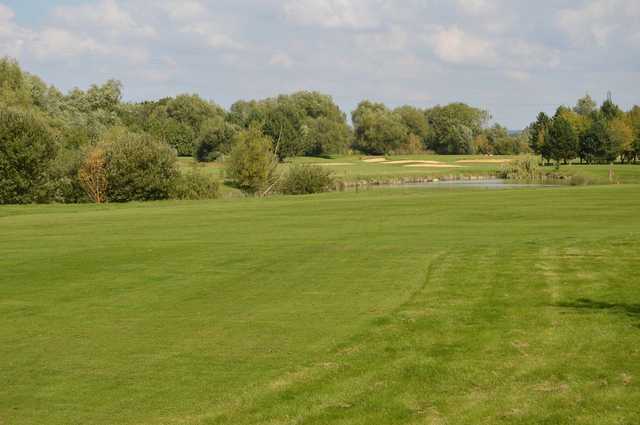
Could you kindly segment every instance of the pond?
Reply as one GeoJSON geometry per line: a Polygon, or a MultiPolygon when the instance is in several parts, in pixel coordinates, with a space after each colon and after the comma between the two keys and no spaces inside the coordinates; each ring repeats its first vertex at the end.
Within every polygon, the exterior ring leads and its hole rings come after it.
{"type": "Polygon", "coordinates": [[[529,183],[498,179],[481,179],[479,180],[455,180],[396,184],[390,184],[374,185],[358,188],[361,190],[395,188],[418,188],[441,189],[478,189],[497,190],[525,188],[553,188],[560,187],[563,185],[553,184],[529,183]]]}

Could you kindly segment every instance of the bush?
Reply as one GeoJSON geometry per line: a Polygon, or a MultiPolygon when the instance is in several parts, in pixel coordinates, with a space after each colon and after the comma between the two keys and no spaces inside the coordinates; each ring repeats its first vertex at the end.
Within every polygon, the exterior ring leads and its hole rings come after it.
{"type": "Polygon", "coordinates": [[[509,163],[503,165],[498,173],[499,177],[506,179],[528,181],[540,181],[545,179],[545,174],[538,162],[537,158],[529,156],[517,159],[509,163]]]}
{"type": "Polygon", "coordinates": [[[253,127],[249,129],[238,133],[234,139],[234,147],[231,152],[227,167],[227,173],[229,177],[236,186],[246,193],[255,194],[267,190],[274,182],[278,160],[272,149],[273,145],[273,141],[262,133],[260,129],[253,127]]]}
{"type": "Polygon", "coordinates": [[[309,194],[326,192],[332,190],[335,186],[335,180],[331,171],[316,165],[293,165],[286,174],[280,183],[279,190],[282,194],[295,195],[309,194]]]}
{"type": "Polygon", "coordinates": [[[85,153],[86,149],[61,149],[52,164],[51,171],[51,179],[48,184],[48,191],[50,195],[50,201],[60,203],[79,203],[88,201],[89,199],[78,178],[80,169],[85,159],[85,153]]]}
{"type": "Polygon", "coordinates": [[[22,204],[48,201],[50,194],[49,182],[52,162],[56,155],[58,147],[53,135],[44,121],[35,114],[7,108],[0,108],[0,204],[22,204]]]}
{"type": "Polygon", "coordinates": [[[220,191],[220,185],[218,181],[211,176],[202,173],[196,170],[192,170],[178,176],[171,193],[171,199],[190,200],[196,200],[213,199],[219,197],[220,191]]]}
{"type": "Polygon", "coordinates": [[[105,152],[105,165],[107,177],[107,199],[112,202],[159,200],[169,198],[179,174],[176,153],[171,147],[164,143],[160,142],[145,134],[141,135],[120,131],[108,135],[104,146],[105,152]]]}

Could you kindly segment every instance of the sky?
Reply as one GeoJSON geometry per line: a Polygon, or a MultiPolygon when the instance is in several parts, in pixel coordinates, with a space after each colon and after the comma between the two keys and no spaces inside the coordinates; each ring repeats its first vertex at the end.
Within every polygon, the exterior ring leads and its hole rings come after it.
{"type": "Polygon", "coordinates": [[[559,104],[571,105],[587,92],[600,103],[611,90],[614,100],[626,109],[640,102],[640,0],[363,0],[119,0],[0,0],[0,56],[15,57],[26,70],[65,91],[114,78],[124,82],[126,101],[153,99],[184,93],[196,93],[227,108],[237,99],[257,99],[300,90],[317,90],[331,95],[347,114],[363,99],[383,102],[392,107],[408,104],[424,107],[460,101],[489,110],[495,120],[511,129],[520,129],[532,122],[539,111],[553,112],[559,104]]]}

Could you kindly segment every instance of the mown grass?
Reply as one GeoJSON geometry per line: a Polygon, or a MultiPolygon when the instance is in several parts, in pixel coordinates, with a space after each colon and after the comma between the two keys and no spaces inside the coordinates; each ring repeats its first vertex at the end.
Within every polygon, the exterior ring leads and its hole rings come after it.
{"type": "Polygon", "coordinates": [[[397,189],[300,197],[113,205],[0,207],[0,424],[12,424],[626,424],[640,423],[640,286],[636,285],[640,267],[640,185],[607,186],[505,191],[397,189]]]}

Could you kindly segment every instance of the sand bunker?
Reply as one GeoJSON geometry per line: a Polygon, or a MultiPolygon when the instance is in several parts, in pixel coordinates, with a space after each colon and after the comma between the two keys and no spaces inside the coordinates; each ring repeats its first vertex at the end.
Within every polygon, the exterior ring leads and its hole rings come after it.
{"type": "Polygon", "coordinates": [[[415,164],[441,164],[443,163],[438,161],[418,160],[399,160],[395,161],[390,161],[383,163],[385,164],[394,165],[415,164]]]}
{"type": "Polygon", "coordinates": [[[403,167],[424,168],[464,168],[464,166],[449,164],[439,163],[441,164],[416,164],[406,165],[403,167]]]}
{"type": "Polygon", "coordinates": [[[386,162],[386,158],[366,158],[368,159],[363,159],[363,162],[370,163],[377,163],[386,162]]]}
{"type": "Polygon", "coordinates": [[[316,163],[313,165],[324,166],[346,166],[355,165],[352,163],[316,163]]]}
{"type": "Polygon", "coordinates": [[[478,159],[476,160],[460,160],[455,162],[457,163],[478,164],[500,164],[507,163],[512,161],[512,159],[478,159]]]}

